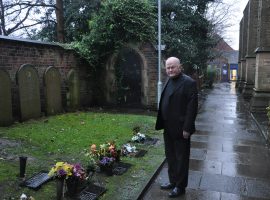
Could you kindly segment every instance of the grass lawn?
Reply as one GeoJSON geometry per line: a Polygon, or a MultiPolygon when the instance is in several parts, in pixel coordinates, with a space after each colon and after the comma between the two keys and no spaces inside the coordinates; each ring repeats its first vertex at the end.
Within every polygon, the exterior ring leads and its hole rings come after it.
{"type": "Polygon", "coordinates": [[[66,161],[72,163],[80,163],[85,167],[87,163],[87,158],[85,154],[88,150],[90,145],[94,143],[98,145],[110,141],[114,140],[119,148],[124,144],[131,140],[133,127],[137,126],[141,126],[141,132],[151,137],[159,138],[161,140],[155,145],[148,145],[136,144],[136,148],[145,149],[149,152],[142,158],[126,157],[122,157],[122,161],[133,165],[127,172],[120,176],[105,177],[99,174],[94,174],[93,181],[101,183],[107,190],[105,194],[99,199],[103,200],[112,199],[116,200],[135,199],[161,163],[164,158],[163,141],[161,132],[154,131],[155,117],[151,116],[128,114],[116,114],[101,112],[76,112],[49,117],[22,123],[17,123],[10,127],[6,128],[0,127],[0,199],[18,199],[22,193],[33,196],[37,200],[54,200],[56,194],[55,181],[51,181],[43,185],[40,189],[36,191],[23,187],[19,187],[20,178],[18,178],[19,170],[18,156],[27,156],[26,177],[27,178],[42,170],[49,170],[58,161],[66,161]]]}

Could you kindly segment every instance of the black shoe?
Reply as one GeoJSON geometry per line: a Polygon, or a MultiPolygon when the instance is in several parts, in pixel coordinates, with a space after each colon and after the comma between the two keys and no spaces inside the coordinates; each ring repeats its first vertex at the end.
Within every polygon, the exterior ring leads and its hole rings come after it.
{"type": "Polygon", "coordinates": [[[173,189],[175,186],[175,184],[171,183],[165,183],[161,185],[160,188],[163,189],[173,189]]]}
{"type": "Polygon", "coordinates": [[[185,189],[184,188],[174,187],[174,188],[169,194],[169,198],[174,198],[182,195],[185,194],[185,189]]]}

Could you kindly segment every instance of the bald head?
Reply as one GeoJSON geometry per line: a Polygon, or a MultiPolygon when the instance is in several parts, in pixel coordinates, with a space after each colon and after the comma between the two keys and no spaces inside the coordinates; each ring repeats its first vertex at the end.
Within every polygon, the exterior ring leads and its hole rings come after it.
{"type": "Polygon", "coordinates": [[[166,61],[166,72],[167,74],[170,78],[174,78],[178,76],[181,72],[181,64],[179,59],[175,57],[169,57],[166,61]]]}
{"type": "Polygon", "coordinates": [[[176,65],[180,65],[180,60],[176,57],[170,57],[166,60],[166,64],[167,62],[174,63],[176,65]]]}

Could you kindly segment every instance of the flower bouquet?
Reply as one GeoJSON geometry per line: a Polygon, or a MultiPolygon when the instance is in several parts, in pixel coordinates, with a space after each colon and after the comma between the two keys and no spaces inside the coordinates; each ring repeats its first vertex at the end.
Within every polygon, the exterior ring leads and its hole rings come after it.
{"type": "Polygon", "coordinates": [[[57,199],[61,199],[63,195],[63,189],[64,183],[66,183],[67,193],[70,196],[74,196],[77,192],[78,187],[81,180],[85,180],[86,176],[85,170],[82,168],[80,164],[70,164],[66,162],[57,162],[51,169],[48,174],[48,175],[57,179],[57,199]]]}
{"type": "Polygon", "coordinates": [[[85,171],[81,166],[80,164],[70,164],[66,162],[57,162],[51,169],[48,174],[49,176],[62,179],[76,178],[81,179],[85,179],[85,171]]]}
{"type": "Polygon", "coordinates": [[[115,142],[109,142],[100,145],[98,149],[95,144],[92,144],[90,147],[90,153],[88,153],[88,156],[93,157],[95,157],[99,159],[100,160],[104,157],[114,158],[115,161],[120,161],[121,151],[122,150],[117,150],[115,142]]]}
{"type": "Polygon", "coordinates": [[[104,156],[103,158],[98,161],[98,165],[99,165],[101,171],[103,171],[108,175],[113,175],[113,165],[115,161],[115,158],[114,157],[110,157],[104,156]]]}
{"type": "Polygon", "coordinates": [[[145,134],[143,134],[139,132],[137,133],[132,137],[132,141],[135,142],[141,143],[144,142],[144,141],[146,138],[145,134]]]}
{"type": "Polygon", "coordinates": [[[145,134],[141,133],[140,132],[140,128],[141,127],[137,126],[133,128],[133,136],[131,140],[133,141],[131,142],[136,142],[140,143],[144,142],[146,138],[145,134]]]}
{"type": "Polygon", "coordinates": [[[86,155],[87,156],[90,158],[90,163],[92,163],[88,168],[93,168],[93,164],[93,160],[95,160],[96,165],[99,166],[100,170],[105,172],[109,175],[112,175],[113,164],[120,161],[121,151],[122,150],[117,150],[115,142],[107,142],[109,143],[100,144],[98,148],[97,145],[93,144],[90,146],[89,151],[86,155]]]}
{"type": "Polygon", "coordinates": [[[137,151],[136,146],[133,146],[129,143],[125,144],[122,146],[122,154],[126,156],[131,154],[135,154],[137,151]]]}

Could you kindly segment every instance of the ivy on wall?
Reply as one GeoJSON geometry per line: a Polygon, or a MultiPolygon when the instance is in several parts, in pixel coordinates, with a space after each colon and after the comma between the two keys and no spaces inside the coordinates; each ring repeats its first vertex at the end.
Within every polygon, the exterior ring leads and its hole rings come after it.
{"type": "Polygon", "coordinates": [[[155,37],[155,20],[154,7],[146,0],[108,0],[102,2],[101,7],[98,12],[89,23],[90,30],[88,34],[84,35],[81,41],[73,43],[73,46],[92,66],[99,67],[103,65],[108,57],[110,55],[127,43],[134,41],[138,42],[145,41],[154,41],[155,37]]]}

